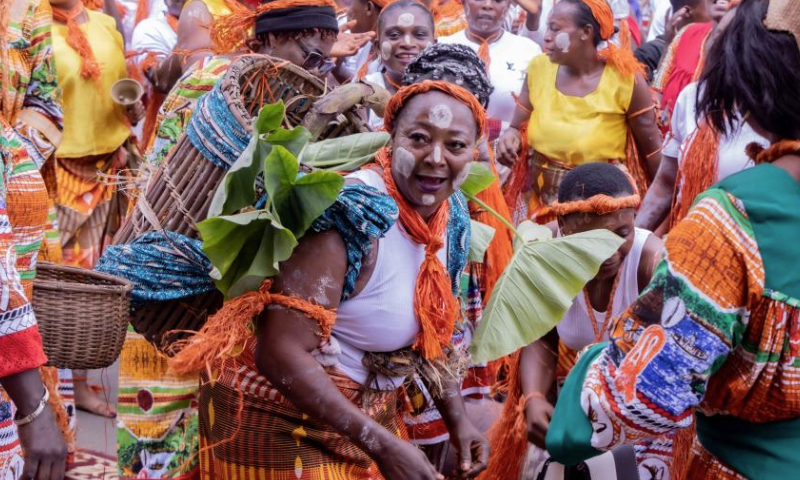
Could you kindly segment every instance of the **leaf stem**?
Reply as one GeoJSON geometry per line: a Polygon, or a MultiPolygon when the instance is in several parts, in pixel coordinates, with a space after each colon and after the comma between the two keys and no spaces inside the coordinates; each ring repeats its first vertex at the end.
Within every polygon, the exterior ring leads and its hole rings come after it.
{"type": "Polygon", "coordinates": [[[517,231],[515,227],[506,219],[500,214],[492,208],[482,201],[480,200],[474,195],[463,190],[460,191],[464,194],[469,200],[474,202],[484,209],[496,218],[508,228],[511,230],[514,235],[524,241],[524,239],[517,231]]]}

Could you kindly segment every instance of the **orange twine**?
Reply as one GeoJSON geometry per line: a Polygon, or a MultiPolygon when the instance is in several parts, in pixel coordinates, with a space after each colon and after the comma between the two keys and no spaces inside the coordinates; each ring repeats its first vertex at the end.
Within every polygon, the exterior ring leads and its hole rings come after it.
{"type": "Polygon", "coordinates": [[[671,226],[675,225],[686,216],[695,198],[701,193],[709,188],[716,180],[718,172],[718,149],[719,139],[716,131],[708,122],[704,121],[693,137],[687,149],[677,176],[675,188],[680,190],[680,201],[676,195],[673,202],[671,226]]]}
{"type": "Polygon", "coordinates": [[[81,77],[85,79],[93,79],[100,87],[101,68],[95,57],[89,41],[77,22],[77,18],[84,12],[85,8],[82,3],[77,3],[74,7],[66,11],[53,6],[53,18],[58,21],[65,23],[67,27],[67,44],[71,46],[82,58],[81,77]]]}
{"type": "MultiPolygon", "coordinates": [[[[582,0],[591,10],[594,17],[598,22],[600,26],[600,36],[606,42],[607,47],[598,51],[599,56],[618,70],[623,76],[644,75],[644,67],[635,58],[630,48],[630,38],[627,39],[628,44],[628,48],[621,48],[608,41],[614,35],[614,20],[612,11],[608,4],[605,0],[582,0]]],[[[621,33],[626,29],[624,25],[621,33]]]]}
{"type": "Polygon", "coordinates": [[[258,16],[271,11],[297,7],[312,7],[329,6],[335,10],[337,6],[334,0],[278,0],[262,4],[253,10],[234,2],[227,2],[232,8],[232,13],[218,18],[212,24],[210,35],[217,50],[221,52],[233,52],[240,48],[248,38],[258,16]]]}
{"type": "Polygon", "coordinates": [[[604,194],[599,194],[586,199],[563,202],[555,201],[550,207],[553,213],[558,216],[562,216],[574,213],[594,213],[599,215],[603,215],[627,208],[638,208],[641,202],[641,198],[639,194],[634,194],[622,197],[614,197],[604,194]]]}
{"type": "Polygon", "coordinates": [[[796,140],[782,140],[765,149],[759,143],[752,143],[747,146],[747,154],[756,164],[771,163],[784,156],[800,154],[800,141],[796,140]]]}
{"type": "Polygon", "coordinates": [[[480,44],[480,46],[477,52],[478,57],[484,62],[486,71],[488,75],[491,60],[489,50],[489,45],[494,42],[502,36],[504,32],[502,29],[498,32],[486,38],[473,34],[467,29],[465,31],[467,38],[480,44]]]}
{"type": "Polygon", "coordinates": [[[528,165],[530,147],[529,147],[527,131],[528,127],[527,121],[520,125],[519,130],[521,144],[516,161],[513,166],[508,180],[506,186],[504,194],[506,202],[511,210],[516,210],[522,200],[522,195],[530,182],[530,169],[528,165]]]}
{"type": "Polygon", "coordinates": [[[243,343],[253,335],[252,323],[264,310],[267,305],[278,305],[295,310],[318,322],[321,338],[329,338],[337,316],[334,310],[330,310],[306,300],[277,293],[271,293],[272,279],[266,279],[257,291],[246,293],[229,301],[216,313],[209,317],[205,325],[190,338],[175,342],[175,350],[179,352],[169,360],[169,371],[179,375],[198,372],[204,369],[211,374],[211,365],[236,356],[241,350],[243,343]]]}
{"type": "Polygon", "coordinates": [[[150,0],[138,0],[135,21],[134,25],[138,25],[144,19],[148,18],[150,11],[150,0]]]}
{"type": "Polygon", "coordinates": [[[4,119],[4,123],[10,123],[13,115],[13,106],[8,94],[10,86],[9,80],[10,74],[8,55],[9,50],[7,44],[8,40],[9,6],[11,2],[4,1],[0,3],[0,87],[3,91],[0,91],[0,107],[2,107],[2,112],[0,112],[0,118],[4,119]]]}

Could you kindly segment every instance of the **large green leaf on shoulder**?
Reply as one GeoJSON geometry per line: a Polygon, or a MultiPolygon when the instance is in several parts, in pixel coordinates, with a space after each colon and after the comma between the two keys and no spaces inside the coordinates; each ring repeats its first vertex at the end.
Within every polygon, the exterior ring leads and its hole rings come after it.
{"type": "Polygon", "coordinates": [[[298,177],[298,164],[296,158],[288,151],[280,146],[275,146],[265,160],[264,173],[265,186],[272,210],[282,224],[300,238],[316,219],[330,206],[334,203],[344,185],[344,177],[333,172],[317,171],[298,177]]]}
{"type": "Polygon", "coordinates": [[[487,250],[496,233],[494,228],[485,224],[471,219],[470,222],[471,227],[470,232],[470,243],[469,260],[475,262],[483,262],[487,250]]]}
{"type": "Polygon", "coordinates": [[[459,189],[467,195],[474,196],[490,186],[496,179],[490,168],[485,163],[479,162],[471,162],[468,166],[469,172],[465,181],[459,189]]]}
{"type": "Polygon", "coordinates": [[[495,287],[470,349],[473,361],[477,363],[489,361],[505,356],[542,337],[559,323],[575,298],[589,280],[595,276],[603,262],[612,256],[623,243],[623,239],[608,230],[596,230],[548,240],[540,240],[545,231],[528,230],[530,236],[519,246],[495,287]]]}
{"type": "Polygon", "coordinates": [[[322,141],[308,144],[300,157],[301,163],[311,167],[332,171],[353,171],[372,160],[379,149],[387,145],[391,136],[386,132],[366,132],[322,141]]]}
{"type": "Polygon", "coordinates": [[[252,135],[248,145],[227,172],[214,194],[207,217],[213,217],[223,215],[230,215],[247,206],[251,206],[255,201],[255,180],[263,167],[262,159],[270,153],[272,146],[266,142],[258,135],[252,135]]]}
{"type": "Polygon", "coordinates": [[[295,156],[299,155],[311,139],[311,133],[303,127],[298,126],[290,130],[278,129],[267,135],[265,139],[267,143],[273,146],[281,146],[285,148],[295,156]]]}
{"type": "Polygon", "coordinates": [[[227,216],[213,217],[199,223],[198,228],[203,239],[203,250],[216,269],[215,282],[217,287],[226,297],[231,298],[247,291],[257,289],[264,279],[277,275],[279,262],[288,259],[297,244],[297,239],[291,231],[285,228],[268,212],[262,210],[227,216]]]}

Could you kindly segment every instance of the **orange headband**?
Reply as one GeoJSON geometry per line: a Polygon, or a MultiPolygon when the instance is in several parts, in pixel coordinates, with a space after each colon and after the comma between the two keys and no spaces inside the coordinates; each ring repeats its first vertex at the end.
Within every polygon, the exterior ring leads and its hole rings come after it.
{"type": "Polygon", "coordinates": [[[211,30],[211,37],[217,51],[223,53],[233,52],[243,45],[254,28],[257,17],[261,14],[276,10],[298,7],[332,7],[335,11],[338,7],[334,0],[277,0],[261,4],[252,10],[242,5],[237,6],[231,14],[220,17],[213,22],[211,30]]]}
{"type": "Polygon", "coordinates": [[[386,106],[384,116],[384,126],[387,131],[394,130],[394,124],[397,115],[411,98],[419,94],[426,93],[432,90],[438,90],[457,99],[469,107],[473,114],[478,127],[478,139],[482,136],[485,129],[486,119],[486,113],[483,107],[474,95],[464,88],[454,84],[442,81],[427,80],[422,82],[403,87],[391,97],[386,106]]]}
{"type": "Polygon", "coordinates": [[[553,213],[558,216],[562,216],[574,213],[592,213],[600,215],[605,215],[626,208],[638,208],[641,202],[640,194],[635,193],[624,197],[614,197],[604,194],[595,195],[587,199],[564,202],[554,202],[550,207],[553,213]]]}
{"type": "Polygon", "coordinates": [[[598,47],[600,58],[615,67],[623,76],[644,75],[644,67],[638,62],[629,48],[620,48],[607,41],[614,35],[614,20],[613,13],[608,3],[604,0],[582,0],[590,9],[595,19],[600,26],[600,37],[608,44],[604,48],[598,47]]]}

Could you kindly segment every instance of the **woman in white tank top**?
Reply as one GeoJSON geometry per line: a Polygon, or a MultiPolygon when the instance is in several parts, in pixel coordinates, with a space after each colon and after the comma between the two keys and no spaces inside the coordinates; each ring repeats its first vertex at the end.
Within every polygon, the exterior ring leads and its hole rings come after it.
{"type": "MultiPolygon", "coordinates": [[[[616,166],[606,163],[591,163],[575,168],[564,177],[559,189],[559,201],[553,207],[558,216],[559,234],[566,235],[598,229],[607,229],[624,238],[625,242],[614,255],[601,266],[600,270],[577,297],[559,325],[546,336],[521,350],[518,364],[511,374],[518,374],[521,386],[527,436],[518,431],[511,441],[519,443],[531,442],[540,449],[545,449],[545,437],[553,409],[558,378],[565,377],[575,360],[577,353],[587,346],[606,339],[611,321],[638,298],[640,290],[648,284],[662,245],[661,241],[648,231],[634,228],[635,211],[641,200],[629,176],[616,166]]],[[[502,425],[512,425],[518,421],[519,409],[506,408],[500,421],[502,425]]],[[[517,469],[506,470],[507,465],[495,465],[494,456],[487,473],[488,477],[517,469]]],[[[506,449],[509,435],[502,439],[492,437],[493,454],[506,449]]],[[[509,403],[520,399],[508,398],[509,403]]]]}

